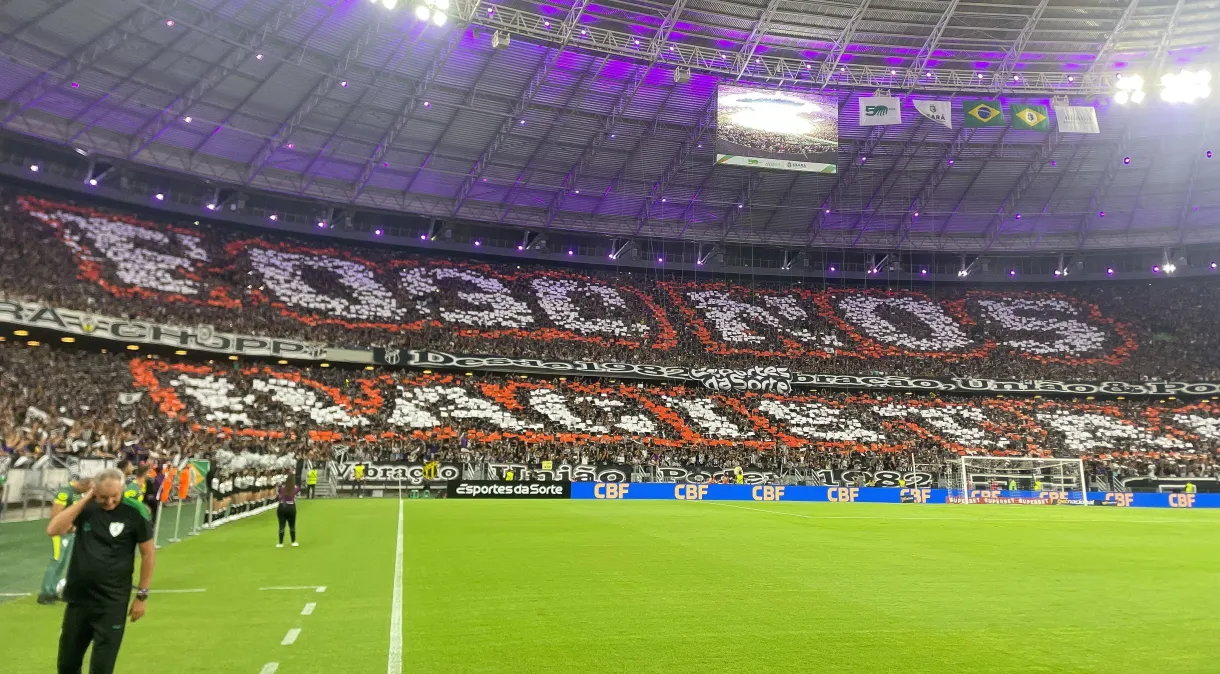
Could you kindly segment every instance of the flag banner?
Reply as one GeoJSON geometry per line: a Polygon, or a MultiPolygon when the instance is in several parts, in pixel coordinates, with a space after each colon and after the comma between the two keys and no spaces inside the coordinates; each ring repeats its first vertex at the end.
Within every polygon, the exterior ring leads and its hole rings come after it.
{"type": "Polygon", "coordinates": [[[917,111],[925,117],[947,128],[952,128],[952,107],[950,101],[917,100],[912,102],[917,111]]]}
{"type": "Polygon", "coordinates": [[[1019,130],[1050,131],[1049,117],[1046,105],[1014,103],[1009,106],[1012,118],[1012,127],[1019,130]]]}
{"type": "Polygon", "coordinates": [[[118,396],[118,404],[123,405],[131,405],[140,401],[143,396],[143,392],[134,392],[132,393],[120,393],[118,396]]]}
{"type": "Polygon", "coordinates": [[[1095,108],[1091,106],[1058,106],[1054,107],[1059,133],[1077,133],[1098,134],[1100,131],[1095,108]]]}
{"type": "Polygon", "coordinates": [[[997,101],[973,100],[965,100],[963,104],[965,127],[970,128],[993,127],[1001,127],[1005,124],[1000,105],[997,101]]]}
{"type": "Polygon", "coordinates": [[[885,97],[876,96],[859,98],[859,126],[865,127],[900,124],[902,123],[900,101],[897,97],[885,97]]]}

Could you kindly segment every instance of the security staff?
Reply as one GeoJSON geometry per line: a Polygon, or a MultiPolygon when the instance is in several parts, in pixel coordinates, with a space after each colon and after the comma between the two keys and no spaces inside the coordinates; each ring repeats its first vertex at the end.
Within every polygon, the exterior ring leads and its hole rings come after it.
{"type": "Polygon", "coordinates": [[[123,497],[134,500],[141,500],[143,497],[144,489],[140,481],[132,477],[135,470],[134,464],[129,459],[123,459],[116,464],[116,468],[123,472],[125,481],[123,497]]]}
{"type": "Polygon", "coordinates": [[[353,468],[353,478],[355,482],[358,499],[363,497],[363,484],[365,476],[365,464],[356,464],[353,468]]]}
{"type": "Polygon", "coordinates": [[[1193,483],[1188,481],[1186,484],[1184,489],[1185,493],[1192,494],[1197,492],[1197,487],[1193,483]]]}
{"type": "Polygon", "coordinates": [[[318,472],[316,468],[310,468],[307,473],[307,497],[311,499],[315,498],[315,491],[317,482],[318,472]]]}
{"type": "Polygon", "coordinates": [[[1034,491],[1039,492],[1043,491],[1043,484],[1041,480],[1036,480],[1034,483],[1034,491]]]}
{"type": "Polygon", "coordinates": [[[60,674],[80,673],[85,653],[93,645],[89,674],[111,674],[114,670],[128,615],[134,623],[143,617],[155,561],[155,549],[149,514],[140,502],[122,498],[124,476],[119,469],[107,469],[97,477],[94,488],[85,493],[82,498],[51,519],[46,532],[51,536],[61,536],[75,527],[77,531],[76,547],[70,563],[64,595],[67,602],[60,634],[57,669],[60,674]],[[136,548],[140,550],[141,560],[137,595],[128,609],[136,548]]]}
{"type": "Polygon", "coordinates": [[[1017,491],[1017,484],[1014,478],[1010,478],[1008,485],[1008,491],[1017,491]]]}
{"type": "Polygon", "coordinates": [[[510,481],[510,482],[514,480],[514,471],[510,468],[506,470],[504,476],[506,481],[510,481]]]}
{"type": "MultiPolygon", "coordinates": [[[[65,577],[74,539],[74,531],[68,531],[63,536],[52,536],[52,557],[45,571],[41,588],[36,601],[40,604],[53,604],[59,595],[59,584],[65,577]]],[[[92,488],[92,478],[80,478],[58,491],[52,505],[51,516],[54,517],[79,500],[92,488]]]]}

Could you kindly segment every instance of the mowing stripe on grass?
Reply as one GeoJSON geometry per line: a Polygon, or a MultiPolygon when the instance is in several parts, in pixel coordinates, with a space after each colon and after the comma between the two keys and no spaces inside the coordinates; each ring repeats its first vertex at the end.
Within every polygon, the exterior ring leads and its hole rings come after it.
{"type": "Polygon", "coordinates": [[[281,642],[281,645],[292,645],[296,640],[301,632],[301,628],[291,628],[287,633],[281,642]]]}
{"type": "Polygon", "coordinates": [[[387,674],[402,674],[402,615],[403,585],[402,581],[403,571],[403,502],[400,497],[398,513],[395,564],[390,632],[390,642],[388,654],[387,674]]]}
{"type": "Polygon", "coordinates": [[[309,585],[307,586],[279,586],[263,587],[257,588],[261,591],[300,590],[315,590],[318,592],[324,592],[327,586],[319,586],[309,585]]]}
{"type": "Polygon", "coordinates": [[[279,662],[271,662],[264,665],[261,670],[259,674],[274,674],[278,670],[279,662]]]}
{"type": "Polygon", "coordinates": [[[312,614],[316,606],[316,603],[310,602],[305,605],[300,615],[307,616],[312,614]]]}
{"type": "Polygon", "coordinates": [[[191,589],[159,589],[149,590],[149,594],[155,593],[160,594],[183,593],[202,593],[208,591],[204,588],[195,588],[191,589]]]}

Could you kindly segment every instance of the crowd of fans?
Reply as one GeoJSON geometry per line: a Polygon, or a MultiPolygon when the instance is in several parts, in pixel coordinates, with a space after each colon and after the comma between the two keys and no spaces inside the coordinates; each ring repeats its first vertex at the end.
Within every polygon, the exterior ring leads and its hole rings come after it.
{"type": "Polygon", "coordinates": [[[1102,401],[817,392],[783,395],[751,393],[724,395],[687,387],[582,379],[279,367],[255,363],[165,361],[155,357],[9,342],[0,345],[0,364],[6,396],[0,399],[0,435],[6,460],[20,465],[44,454],[165,459],[180,456],[212,457],[221,454],[272,454],[324,461],[338,448],[364,460],[420,462],[433,459],[452,464],[506,463],[536,465],[544,461],[660,468],[674,465],[711,472],[734,466],[786,475],[792,471],[909,470],[912,465],[939,476],[960,455],[1086,457],[1092,471],[1112,477],[1143,475],[1220,476],[1220,406],[1211,401],[1102,401]]]}
{"type": "Polygon", "coordinates": [[[786,366],[795,372],[975,377],[999,379],[1151,380],[1220,380],[1220,332],[1209,308],[1220,302],[1220,283],[1209,281],[1089,285],[996,292],[959,286],[910,289],[812,288],[760,281],[726,283],[671,274],[565,270],[505,262],[479,264],[347,246],[341,251],[322,243],[224,230],[191,223],[151,223],[109,210],[48,201],[8,192],[0,200],[0,294],[67,308],[233,332],[357,347],[390,346],[471,354],[714,368],[746,368],[758,365],[786,366]]]}

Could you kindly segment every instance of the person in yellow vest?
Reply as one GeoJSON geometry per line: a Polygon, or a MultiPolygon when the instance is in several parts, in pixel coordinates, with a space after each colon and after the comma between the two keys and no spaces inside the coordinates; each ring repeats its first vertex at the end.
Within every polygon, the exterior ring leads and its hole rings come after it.
{"type": "Polygon", "coordinates": [[[356,486],[357,498],[362,498],[363,487],[363,483],[365,476],[365,468],[364,464],[356,464],[353,469],[353,476],[356,486]]]}
{"type": "Polygon", "coordinates": [[[901,489],[906,487],[906,482],[904,478],[900,476],[898,479],[898,485],[901,489]]]}
{"type": "Polygon", "coordinates": [[[1017,484],[1016,479],[1010,478],[1008,485],[1008,491],[1017,491],[1017,484]]]}
{"type": "Polygon", "coordinates": [[[514,471],[510,468],[506,470],[504,476],[506,481],[510,481],[510,482],[514,480],[514,471]]]}
{"type": "Polygon", "coordinates": [[[1186,484],[1184,489],[1185,493],[1192,494],[1197,492],[1197,487],[1193,483],[1188,481],[1186,484]]]}
{"type": "Polygon", "coordinates": [[[306,479],[307,481],[307,497],[313,500],[317,483],[318,473],[317,468],[310,468],[307,473],[306,479]]]}
{"type": "Polygon", "coordinates": [[[744,474],[742,469],[739,465],[734,468],[735,480],[736,484],[744,484],[744,474]]]}
{"type": "Polygon", "coordinates": [[[1039,492],[1043,491],[1043,482],[1040,480],[1036,480],[1034,483],[1034,491],[1039,492]]]}

